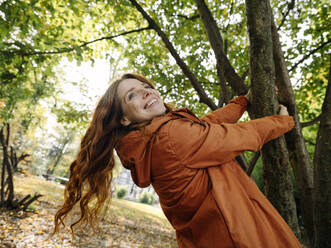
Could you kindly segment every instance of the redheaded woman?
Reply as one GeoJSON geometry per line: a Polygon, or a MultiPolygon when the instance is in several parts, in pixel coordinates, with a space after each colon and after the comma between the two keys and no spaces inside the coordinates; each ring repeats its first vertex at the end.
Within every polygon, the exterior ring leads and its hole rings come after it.
{"type": "Polygon", "coordinates": [[[111,195],[110,187],[114,165],[114,149],[116,149],[124,167],[130,170],[134,183],[141,187],[146,187],[152,184],[159,197],[161,206],[167,218],[175,229],[179,247],[200,247],[207,248],[220,247],[277,248],[301,247],[299,243],[289,227],[253,182],[234,161],[234,157],[246,150],[259,150],[263,144],[289,131],[294,125],[293,118],[289,116],[284,106],[279,115],[266,117],[242,123],[236,123],[245,111],[249,101],[248,96],[241,96],[233,100],[226,106],[199,119],[188,109],[173,110],[162,100],[160,95],[151,82],[138,74],[126,74],[113,82],[97,106],[90,126],[82,140],[80,152],[70,168],[70,178],[65,190],[65,202],[55,217],[55,232],[76,203],[80,203],[81,217],[73,225],[86,222],[93,225],[106,201],[111,195]],[[92,200],[96,200],[96,204],[88,205],[92,200]]]}

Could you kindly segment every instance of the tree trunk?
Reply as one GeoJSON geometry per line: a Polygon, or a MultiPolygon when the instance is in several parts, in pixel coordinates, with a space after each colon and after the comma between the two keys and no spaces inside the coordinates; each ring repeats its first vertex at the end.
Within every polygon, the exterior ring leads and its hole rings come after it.
{"type": "Polygon", "coordinates": [[[315,232],[314,248],[320,248],[329,247],[331,243],[331,237],[330,233],[331,227],[331,137],[331,74],[330,76],[331,68],[331,64],[328,79],[328,84],[324,101],[322,108],[322,114],[316,142],[314,161],[314,166],[315,208],[314,212],[315,216],[314,226],[315,232]]]}
{"type": "Polygon", "coordinates": [[[313,174],[313,170],[309,155],[305,145],[300,123],[294,95],[288,72],[278,36],[277,29],[274,23],[272,23],[273,51],[276,75],[276,84],[279,90],[279,100],[283,105],[287,106],[289,114],[293,116],[295,121],[295,127],[289,132],[285,134],[286,141],[290,158],[291,165],[292,165],[301,201],[301,207],[304,227],[306,235],[311,243],[313,238],[313,174]]]}
{"type": "Polygon", "coordinates": [[[2,146],[3,154],[2,164],[1,175],[1,184],[0,203],[2,203],[4,201],[5,197],[4,195],[5,191],[5,178],[6,172],[5,174],[6,169],[4,155],[6,153],[5,149],[5,145],[4,132],[3,127],[0,131],[0,141],[2,146]]]}
{"type": "Polygon", "coordinates": [[[14,195],[13,173],[12,166],[10,162],[10,158],[8,148],[10,132],[10,126],[7,122],[6,127],[6,133],[5,133],[3,128],[1,129],[0,136],[0,140],[2,145],[3,155],[2,167],[1,184],[1,205],[3,204],[7,206],[7,207],[11,207],[13,205],[14,195]],[[5,177],[6,173],[7,171],[7,178],[5,177]]]}
{"type": "MultiPolygon", "coordinates": [[[[271,30],[271,8],[268,0],[246,0],[246,7],[247,21],[250,43],[250,65],[252,96],[252,109],[254,118],[277,114],[279,106],[274,90],[275,82],[275,68],[273,60],[273,48],[271,30]]],[[[284,137],[266,143],[262,149],[263,173],[265,188],[265,193],[268,198],[284,218],[298,238],[300,238],[300,230],[298,224],[292,184],[290,178],[290,171],[288,154],[284,137]]]]}
{"type": "Polygon", "coordinates": [[[11,145],[10,148],[10,159],[13,169],[14,172],[17,172],[18,170],[18,166],[16,152],[15,152],[13,147],[11,145]]]}
{"type": "Polygon", "coordinates": [[[65,140],[63,144],[62,144],[61,148],[58,152],[56,156],[56,160],[54,162],[52,166],[51,165],[47,171],[47,175],[53,175],[55,170],[61,159],[64,153],[64,151],[67,145],[71,139],[71,137],[66,139],[65,140]]]}
{"type": "Polygon", "coordinates": [[[14,191],[13,174],[13,170],[12,166],[8,157],[8,154],[7,154],[5,155],[4,156],[4,160],[6,164],[7,173],[8,187],[8,195],[6,200],[6,204],[7,206],[11,206],[13,205],[14,195],[14,191]],[[6,155],[6,160],[5,158],[6,155]]]}

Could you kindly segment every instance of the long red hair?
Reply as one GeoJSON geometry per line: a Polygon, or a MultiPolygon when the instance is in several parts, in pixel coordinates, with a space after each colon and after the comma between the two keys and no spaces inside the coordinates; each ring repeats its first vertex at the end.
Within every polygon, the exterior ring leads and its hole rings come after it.
{"type": "MultiPolygon", "coordinates": [[[[76,158],[70,166],[70,176],[65,188],[63,205],[57,212],[55,216],[55,225],[53,234],[59,231],[60,224],[64,225],[65,218],[75,205],[79,203],[80,209],[80,218],[70,225],[72,233],[74,233],[73,227],[78,224],[88,223],[95,229],[98,225],[98,217],[106,202],[111,199],[111,184],[113,177],[113,170],[115,165],[114,156],[114,149],[118,140],[130,131],[130,127],[125,127],[121,125],[120,121],[122,117],[122,108],[117,93],[118,86],[125,79],[133,78],[148,84],[154,88],[154,85],[144,77],[138,74],[128,73],[113,82],[99,101],[94,112],[92,120],[84,136],[81,141],[80,150],[76,158]]],[[[168,111],[172,109],[165,104],[168,111]]]]}

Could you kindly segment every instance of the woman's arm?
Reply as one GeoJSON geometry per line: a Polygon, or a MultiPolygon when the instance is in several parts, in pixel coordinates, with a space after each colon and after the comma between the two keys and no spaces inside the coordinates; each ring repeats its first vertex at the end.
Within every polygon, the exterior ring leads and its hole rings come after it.
{"type": "Polygon", "coordinates": [[[210,113],[203,117],[202,120],[207,122],[216,124],[227,123],[233,123],[237,122],[245,111],[249,102],[246,96],[240,96],[230,101],[230,103],[225,106],[210,113]]]}
{"type": "Polygon", "coordinates": [[[267,142],[280,136],[294,127],[294,122],[292,117],[288,116],[270,116],[242,123],[234,124],[223,123],[218,125],[207,123],[204,126],[198,123],[193,123],[184,119],[179,119],[172,122],[169,127],[169,136],[174,152],[182,163],[191,168],[203,168],[220,165],[231,160],[236,156],[246,150],[250,150],[257,151],[267,142]]]}

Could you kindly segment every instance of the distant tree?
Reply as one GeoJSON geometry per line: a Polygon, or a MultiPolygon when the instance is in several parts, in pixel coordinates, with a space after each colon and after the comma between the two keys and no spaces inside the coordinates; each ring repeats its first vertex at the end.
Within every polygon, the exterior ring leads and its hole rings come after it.
{"type": "Polygon", "coordinates": [[[117,191],[117,192],[116,194],[118,199],[121,199],[125,197],[128,191],[129,190],[125,187],[120,187],[117,191]]]}
{"type": "Polygon", "coordinates": [[[139,202],[142,203],[151,205],[153,201],[153,198],[152,193],[148,192],[143,192],[139,197],[139,202]]]}

